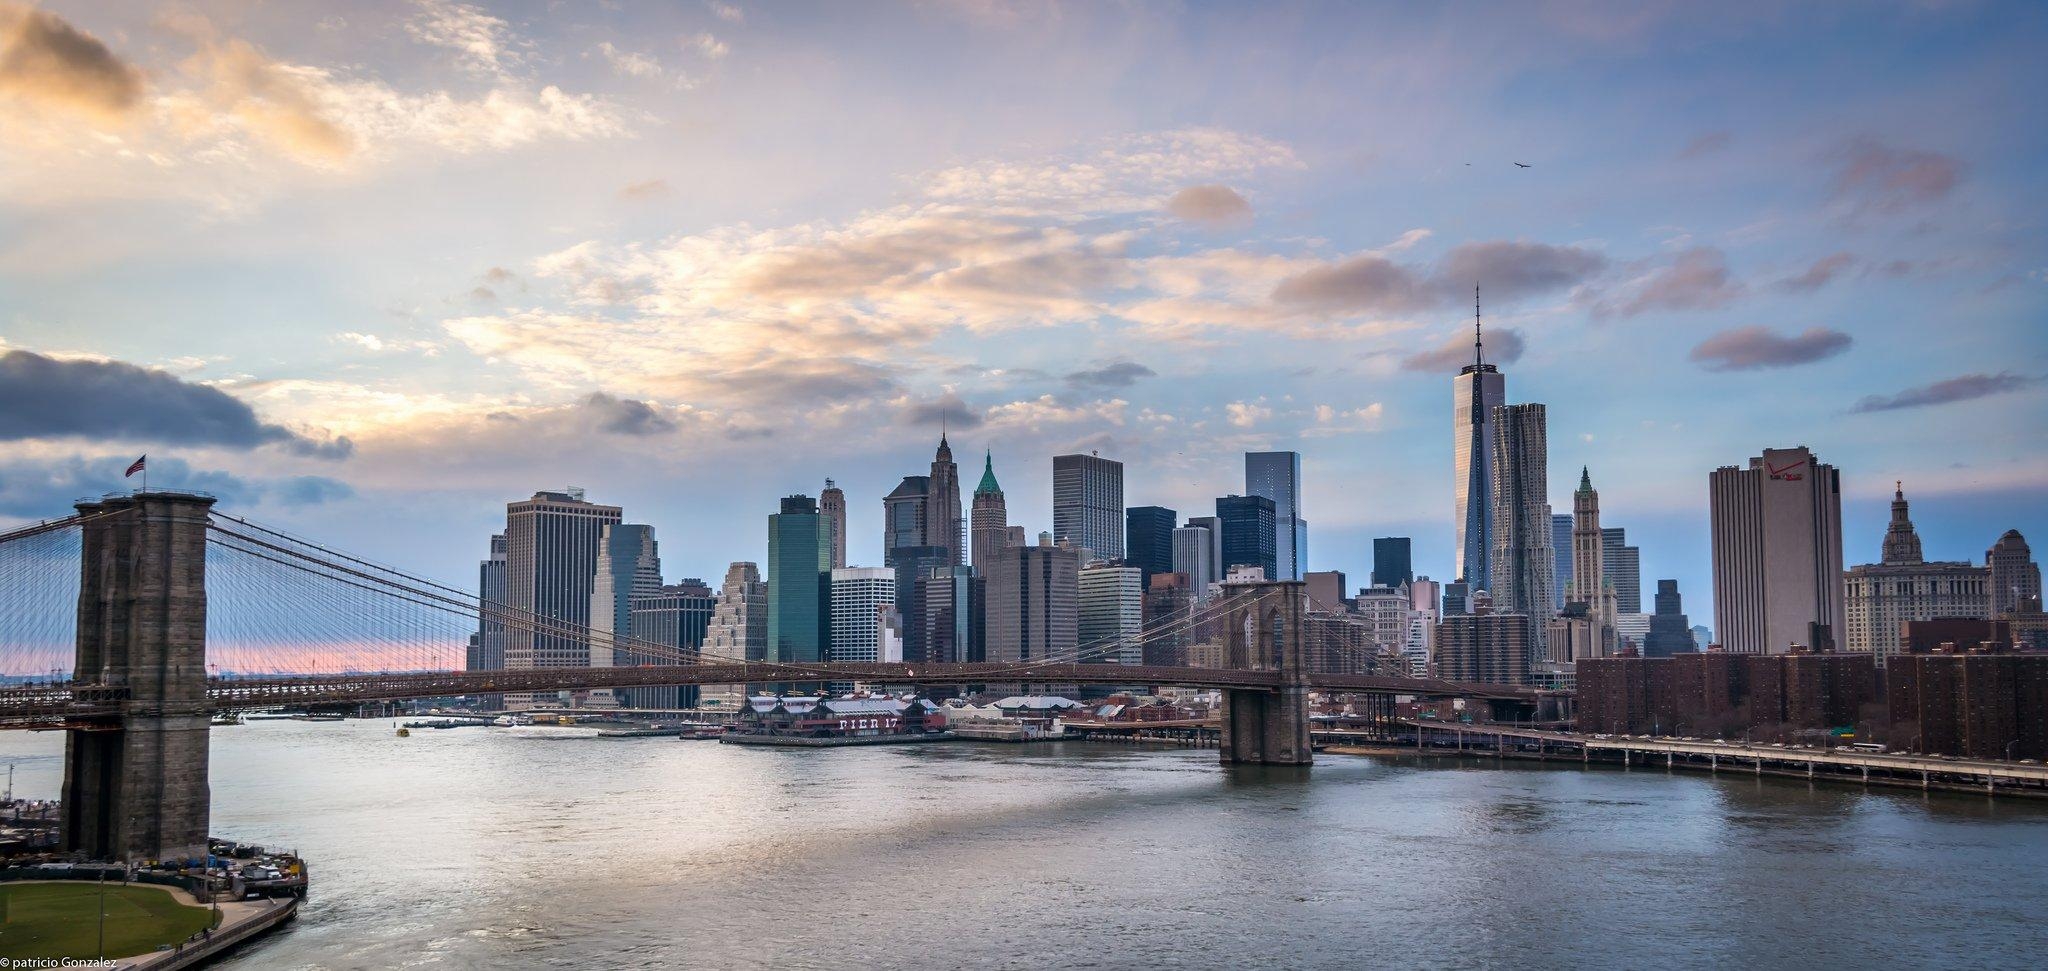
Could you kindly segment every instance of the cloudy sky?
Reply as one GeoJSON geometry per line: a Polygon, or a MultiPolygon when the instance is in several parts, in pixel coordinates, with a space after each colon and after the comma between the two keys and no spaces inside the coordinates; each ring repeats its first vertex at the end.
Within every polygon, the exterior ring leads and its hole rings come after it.
{"type": "Polygon", "coordinates": [[[1582,463],[1643,552],[1644,581],[1677,576],[1697,619],[1709,618],[1705,474],[1771,446],[1809,445],[1844,471],[1851,563],[1874,559],[1892,480],[1905,479],[1931,557],[1976,558],[2005,527],[2048,538],[2048,338],[2048,113],[2041,96],[2048,9],[2036,4],[1211,5],[973,1],[884,4],[206,0],[0,3],[0,519],[37,519],[120,483],[121,468],[147,450],[154,484],[206,487],[248,516],[464,583],[509,498],[572,484],[657,526],[670,576],[718,577],[729,559],[761,559],[774,499],[838,479],[853,504],[853,559],[879,561],[880,496],[927,460],[943,412],[964,465],[991,447],[1017,523],[1047,528],[1051,454],[1090,448],[1127,462],[1128,499],[1200,514],[1241,485],[1244,449],[1302,450],[1313,565],[1365,576],[1373,535],[1414,535],[1419,569],[1443,578],[1451,562],[1451,374],[1465,359],[1475,281],[1511,399],[1549,405],[1552,500],[1562,511],[1582,463]]]}

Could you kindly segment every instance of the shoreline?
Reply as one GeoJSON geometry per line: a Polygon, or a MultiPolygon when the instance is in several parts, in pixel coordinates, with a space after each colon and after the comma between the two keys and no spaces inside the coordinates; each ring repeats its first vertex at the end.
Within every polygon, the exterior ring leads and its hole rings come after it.
{"type": "Polygon", "coordinates": [[[1629,771],[1662,769],[1666,774],[1682,771],[1713,776],[1734,776],[1771,777],[1779,779],[1904,790],[1939,791],[1957,794],[1973,794],[1990,798],[2001,796],[2018,797],[2036,801],[2048,800],[2048,791],[2019,788],[2003,789],[1991,792],[1980,786],[1938,781],[1920,781],[1891,777],[1856,778],[1837,774],[1813,774],[1763,767],[1717,769],[1707,765],[1689,762],[1672,762],[1661,766],[1654,763],[1639,765],[1556,757],[1539,757],[1519,752],[1499,753],[1483,749],[1440,749],[1418,750],[1409,746],[1362,744],[1329,746],[1319,751],[1329,754],[1346,756],[1420,759],[1439,758],[1467,761],[1492,761],[1513,760],[1588,770],[1596,767],[1629,771]]]}

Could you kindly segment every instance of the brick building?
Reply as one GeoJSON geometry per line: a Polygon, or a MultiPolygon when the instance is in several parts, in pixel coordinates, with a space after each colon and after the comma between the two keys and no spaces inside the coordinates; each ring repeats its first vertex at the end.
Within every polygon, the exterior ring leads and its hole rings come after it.
{"type": "Polygon", "coordinates": [[[1798,732],[1847,727],[1882,719],[1871,707],[1878,697],[1872,656],[1805,652],[1782,655],[1735,655],[1713,652],[1651,659],[1634,656],[1584,659],[1578,663],[1579,724],[1581,731],[1620,734],[1656,734],[1784,740],[1798,732]]]}
{"type": "Polygon", "coordinates": [[[1982,759],[2048,759],[2048,654],[1993,653],[1980,649],[1965,654],[1951,649],[1940,653],[1899,655],[1888,664],[1886,693],[1890,717],[1885,741],[1895,749],[1982,759]]]}

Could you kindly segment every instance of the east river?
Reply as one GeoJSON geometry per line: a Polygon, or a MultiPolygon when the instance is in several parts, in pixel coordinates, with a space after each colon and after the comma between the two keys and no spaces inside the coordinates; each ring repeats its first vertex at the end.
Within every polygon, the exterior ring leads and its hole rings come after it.
{"type": "MultiPolygon", "coordinates": [[[[663,738],[599,739],[591,730],[461,728],[395,737],[391,722],[266,723],[213,730],[215,834],[301,851],[310,862],[314,891],[296,925],[228,961],[234,968],[1061,968],[1666,967],[2036,967],[2048,950],[2048,803],[1749,777],[1328,755],[1307,771],[1220,768],[1214,752],[1066,743],[1033,747],[959,743],[819,751],[747,748],[663,738]]],[[[0,732],[0,758],[14,765],[17,796],[55,797],[61,772],[61,735],[0,732]]]]}

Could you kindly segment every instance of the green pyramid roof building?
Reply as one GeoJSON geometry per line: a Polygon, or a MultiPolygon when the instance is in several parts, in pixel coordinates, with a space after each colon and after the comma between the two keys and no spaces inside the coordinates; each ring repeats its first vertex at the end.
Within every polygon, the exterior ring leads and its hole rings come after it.
{"type": "Polygon", "coordinates": [[[975,490],[975,495],[996,494],[1001,494],[1002,491],[994,475],[992,467],[992,453],[985,453],[985,463],[984,472],[975,490]]]}

